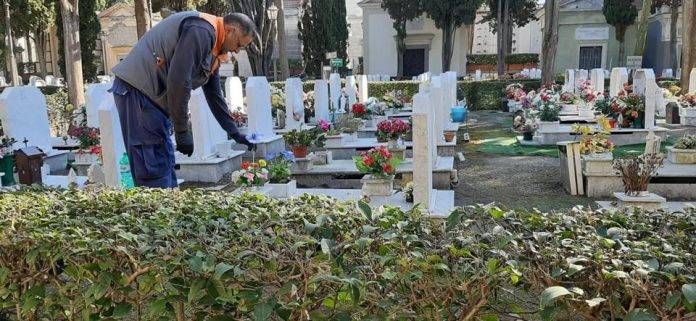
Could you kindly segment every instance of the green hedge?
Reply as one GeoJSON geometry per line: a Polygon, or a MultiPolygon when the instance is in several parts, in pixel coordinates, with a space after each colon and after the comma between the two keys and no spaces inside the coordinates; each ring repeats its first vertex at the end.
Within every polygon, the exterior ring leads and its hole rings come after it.
{"type": "MultiPolygon", "coordinates": [[[[495,110],[500,108],[503,91],[508,84],[513,83],[520,83],[524,85],[525,90],[538,90],[541,85],[541,81],[537,79],[522,79],[518,80],[509,80],[501,81],[495,80],[473,81],[458,81],[458,101],[466,97],[470,110],[495,110]]],[[[380,97],[387,92],[394,90],[403,90],[410,98],[418,92],[418,82],[410,81],[392,81],[390,82],[369,82],[368,87],[369,95],[373,97],[380,97]]],[[[314,89],[314,83],[311,81],[303,82],[303,88],[306,93],[314,89]]],[[[285,84],[281,82],[272,82],[271,85],[283,89],[285,84]]]]}
{"type": "Polygon", "coordinates": [[[550,320],[658,320],[686,320],[696,307],[693,252],[696,210],[679,213],[573,211],[546,214],[535,211],[506,211],[493,206],[458,209],[443,222],[427,220],[418,210],[405,212],[390,207],[374,212],[365,207],[309,195],[289,200],[274,200],[259,196],[188,190],[137,189],[129,191],[24,190],[0,194],[0,320],[211,320],[499,320],[498,315],[524,312],[526,318],[550,320]]]}
{"type": "MultiPolygon", "coordinates": [[[[506,55],[505,60],[507,64],[539,64],[539,55],[532,53],[523,53],[521,54],[512,54],[506,55]]],[[[496,54],[472,54],[467,56],[467,63],[472,65],[476,64],[487,65],[497,65],[498,61],[498,58],[496,54]]]]}

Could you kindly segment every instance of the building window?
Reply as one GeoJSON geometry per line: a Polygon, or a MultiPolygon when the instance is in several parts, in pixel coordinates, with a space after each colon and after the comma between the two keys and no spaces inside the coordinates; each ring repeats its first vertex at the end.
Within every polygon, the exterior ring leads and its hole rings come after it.
{"type": "Polygon", "coordinates": [[[602,46],[582,46],[579,50],[579,69],[591,70],[595,68],[602,68],[602,46]]]}

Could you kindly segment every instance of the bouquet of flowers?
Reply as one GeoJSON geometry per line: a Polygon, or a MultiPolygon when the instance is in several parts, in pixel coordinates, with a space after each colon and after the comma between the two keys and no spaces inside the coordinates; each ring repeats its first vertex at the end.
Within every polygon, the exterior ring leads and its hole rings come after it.
{"type": "Polygon", "coordinates": [[[277,117],[277,111],[280,110],[284,111],[286,110],[285,101],[285,94],[283,90],[274,86],[270,86],[271,90],[271,101],[272,113],[273,117],[277,117]]]}
{"type": "Polygon", "coordinates": [[[594,90],[594,88],[593,84],[591,80],[586,80],[580,84],[578,88],[580,91],[580,97],[585,104],[590,104],[594,102],[597,98],[599,94],[599,93],[594,90]]]}
{"type": "Polygon", "coordinates": [[[674,146],[675,149],[691,149],[696,150],[696,135],[687,135],[689,136],[685,136],[678,139],[674,146]]]}
{"type": "Polygon", "coordinates": [[[596,129],[586,125],[579,125],[577,124],[573,125],[571,131],[574,133],[582,135],[580,139],[580,150],[581,154],[588,154],[610,152],[614,151],[615,145],[607,138],[609,137],[611,128],[609,124],[608,119],[604,117],[600,117],[597,121],[599,128],[596,129]]]}
{"type": "Polygon", "coordinates": [[[543,106],[539,109],[538,118],[539,120],[543,122],[554,122],[559,120],[559,118],[560,110],[553,103],[547,102],[542,105],[543,106]]]}
{"type": "Polygon", "coordinates": [[[267,162],[262,159],[257,162],[252,163],[248,162],[242,162],[242,169],[234,172],[233,171],[231,179],[234,183],[244,187],[263,186],[268,180],[268,175],[267,162]]]}
{"type": "Polygon", "coordinates": [[[378,123],[377,128],[377,135],[380,137],[395,140],[399,139],[400,136],[407,133],[412,129],[409,123],[399,119],[394,119],[392,120],[385,120],[378,123]]]}
{"type": "Polygon", "coordinates": [[[645,111],[645,99],[643,95],[636,94],[631,92],[626,95],[624,91],[624,95],[620,94],[617,99],[617,103],[619,107],[619,118],[621,119],[620,124],[623,127],[631,127],[631,125],[637,125],[645,111]]]}
{"type": "Polygon", "coordinates": [[[385,177],[396,174],[396,167],[400,164],[401,160],[395,157],[389,152],[387,148],[383,146],[373,148],[359,156],[354,157],[354,160],[356,167],[361,173],[371,175],[377,177],[385,177]]]}
{"type": "Polygon", "coordinates": [[[681,97],[680,101],[681,103],[684,108],[696,108],[696,94],[686,94],[681,97]]]}
{"type": "Polygon", "coordinates": [[[246,114],[241,111],[237,110],[232,112],[231,113],[231,117],[233,121],[237,127],[246,127],[248,122],[248,118],[247,114],[246,114]]]}
{"type": "Polygon", "coordinates": [[[570,92],[565,92],[560,95],[560,99],[561,103],[571,105],[576,103],[577,102],[577,98],[575,94],[570,92]]]}
{"type": "Polygon", "coordinates": [[[382,98],[382,102],[384,102],[389,109],[400,109],[404,107],[405,94],[402,91],[398,90],[393,90],[395,91],[390,91],[385,94],[382,98]]]}
{"type": "Polygon", "coordinates": [[[327,121],[323,119],[318,119],[317,124],[318,128],[326,135],[331,136],[335,136],[340,134],[340,132],[333,126],[327,121]]]}
{"type": "Polygon", "coordinates": [[[295,159],[293,153],[289,151],[283,151],[279,153],[267,155],[266,159],[269,160],[267,165],[268,171],[268,178],[270,183],[276,184],[280,184],[289,183],[291,176],[291,166],[295,159]]]}
{"type": "Polygon", "coordinates": [[[370,97],[365,103],[366,108],[370,111],[371,114],[376,115],[385,115],[385,113],[387,109],[387,103],[378,101],[375,97],[370,97]]]}
{"type": "Polygon", "coordinates": [[[519,83],[512,83],[508,85],[507,85],[505,89],[505,94],[507,99],[511,100],[515,100],[518,91],[522,90],[523,86],[519,83]]]}
{"type": "Polygon", "coordinates": [[[370,111],[366,108],[364,104],[360,103],[356,103],[352,105],[351,110],[351,111],[356,118],[361,118],[365,119],[369,117],[370,113],[370,111]]]}
{"type": "Polygon", "coordinates": [[[79,144],[79,150],[76,152],[79,154],[87,153],[92,154],[97,154],[97,155],[101,153],[100,140],[99,130],[100,129],[86,126],[71,126],[68,131],[68,135],[77,140],[79,144]]]}

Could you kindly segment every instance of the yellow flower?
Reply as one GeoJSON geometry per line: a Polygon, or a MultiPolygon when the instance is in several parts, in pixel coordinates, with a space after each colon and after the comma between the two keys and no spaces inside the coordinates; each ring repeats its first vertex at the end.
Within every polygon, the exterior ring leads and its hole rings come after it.
{"type": "Polygon", "coordinates": [[[265,167],[267,166],[267,162],[265,160],[261,159],[258,163],[260,167],[265,167]]]}
{"type": "Polygon", "coordinates": [[[609,120],[603,115],[597,118],[597,122],[600,126],[602,132],[604,133],[608,133],[611,131],[611,127],[609,123],[609,120]]]}

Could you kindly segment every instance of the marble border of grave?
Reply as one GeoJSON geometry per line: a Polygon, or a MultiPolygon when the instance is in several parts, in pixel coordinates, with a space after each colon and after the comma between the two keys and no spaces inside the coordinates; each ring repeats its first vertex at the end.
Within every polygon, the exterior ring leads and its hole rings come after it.
{"type": "MultiPolygon", "coordinates": [[[[617,146],[645,143],[645,135],[649,132],[653,132],[664,140],[666,139],[669,133],[668,129],[661,127],[656,127],[652,129],[636,128],[616,128],[612,129],[609,139],[617,146]]],[[[534,139],[531,141],[527,141],[523,140],[522,136],[517,136],[518,142],[522,145],[532,146],[555,145],[560,142],[567,141],[579,141],[580,135],[575,133],[571,133],[570,125],[566,124],[561,124],[558,130],[542,133],[535,133],[534,139]]]]}
{"type": "MultiPolygon", "coordinates": [[[[681,199],[696,200],[696,164],[674,164],[665,160],[663,167],[659,168],[656,176],[652,178],[648,188],[649,191],[670,199],[681,199]]],[[[613,158],[594,158],[582,157],[583,178],[584,176],[586,195],[589,197],[613,197],[614,192],[624,191],[624,189],[621,177],[613,171],[612,166],[613,158]]]]}
{"type": "Polygon", "coordinates": [[[680,121],[682,125],[691,126],[696,126],[696,108],[685,108],[680,106],[679,115],[680,113],[680,121]]]}
{"type": "MultiPolygon", "coordinates": [[[[377,127],[361,127],[358,131],[358,138],[372,138],[376,137],[377,127]]],[[[446,124],[443,130],[443,134],[445,132],[457,132],[461,131],[466,128],[467,124],[465,123],[457,123],[451,122],[446,124]]]]}
{"type": "Polygon", "coordinates": [[[177,157],[176,164],[180,166],[176,173],[177,177],[190,182],[198,182],[215,183],[220,181],[228,174],[241,167],[244,151],[232,150],[227,153],[224,157],[216,157],[204,159],[197,159],[185,157],[177,157]]]}
{"type": "MultiPolygon", "coordinates": [[[[351,142],[344,142],[341,147],[336,147],[326,148],[327,150],[332,151],[334,159],[350,159],[354,156],[358,156],[360,152],[369,150],[371,148],[378,146],[387,146],[388,143],[379,143],[376,138],[359,138],[355,141],[351,142]]],[[[452,142],[443,142],[438,144],[437,149],[437,155],[443,157],[448,157],[456,155],[457,137],[455,136],[452,142]]],[[[406,149],[406,157],[410,159],[412,152],[413,142],[404,142],[406,149]]]]}
{"type": "MultiPolygon", "coordinates": [[[[361,185],[360,179],[364,176],[357,169],[353,160],[338,160],[334,159],[328,165],[313,165],[311,169],[305,171],[297,170],[293,170],[292,174],[300,186],[315,188],[325,186],[330,186],[336,188],[343,188],[360,189],[361,185]]],[[[452,177],[457,174],[454,168],[454,157],[439,157],[436,163],[433,167],[433,184],[432,188],[439,189],[451,189],[452,177]]],[[[413,162],[409,159],[397,166],[395,181],[395,185],[399,185],[404,181],[413,181],[413,162]]]]}

